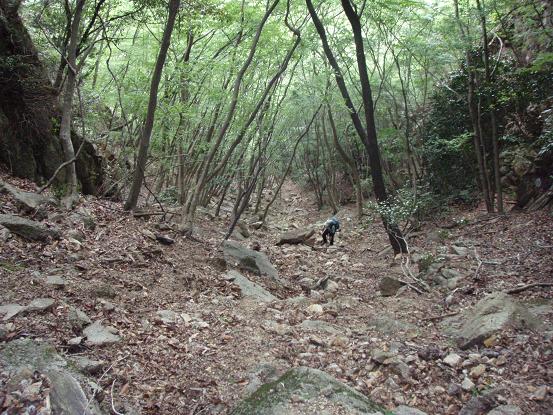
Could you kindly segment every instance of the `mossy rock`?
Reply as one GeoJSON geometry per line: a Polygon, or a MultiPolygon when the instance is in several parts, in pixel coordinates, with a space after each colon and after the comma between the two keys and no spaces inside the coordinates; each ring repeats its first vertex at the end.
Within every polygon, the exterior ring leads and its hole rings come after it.
{"type": "Polygon", "coordinates": [[[290,370],[274,382],[268,383],[262,386],[246,399],[241,402],[231,411],[231,415],[295,415],[306,413],[304,407],[310,408],[308,413],[313,413],[313,406],[323,406],[327,408],[333,407],[350,414],[391,414],[365,396],[320,370],[304,367],[298,367],[290,370]]]}

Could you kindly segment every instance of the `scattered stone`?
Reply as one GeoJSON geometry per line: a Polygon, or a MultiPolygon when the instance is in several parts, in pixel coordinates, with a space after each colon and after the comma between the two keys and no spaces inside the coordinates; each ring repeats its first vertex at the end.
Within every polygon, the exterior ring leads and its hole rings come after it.
{"type": "Polygon", "coordinates": [[[86,338],[86,344],[89,346],[101,346],[116,343],[121,341],[121,339],[117,334],[116,336],[117,331],[115,328],[108,326],[103,326],[98,320],[84,329],[83,334],[86,338]]]}
{"type": "Polygon", "coordinates": [[[92,324],[91,320],[86,314],[86,313],[78,308],[70,307],[68,314],[68,320],[71,326],[76,329],[81,330],[86,326],[92,324]]]}
{"type": "Polygon", "coordinates": [[[394,278],[386,276],[386,277],[382,278],[379,284],[379,289],[382,296],[395,296],[399,289],[405,285],[404,283],[394,278]]]}
{"type": "Polygon", "coordinates": [[[453,253],[456,255],[461,256],[467,256],[469,251],[468,252],[468,248],[460,246],[454,245],[451,248],[453,253]]]}
{"type": "Polygon", "coordinates": [[[96,297],[112,299],[116,297],[117,293],[113,287],[110,284],[104,283],[93,288],[93,293],[96,297]]]}
{"type": "Polygon", "coordinates": [[[401,405],[394,410],[394,415],[427,415],[426,413],[419,410],[418,409],[402,405],[401,405]]]}
{"type": "Polygon", "coordinates": [[[462,389],[461,385],[460,385],[456,383],[451,383],[448,387],[447,393],[451,396],[457,396],[461,395],[463,389],[462,389]]]}
{"type": "Polygon", "coordinates": [[[546,398],[548,391],[548,387],[544,385],[539,387],[536,390],[530,397],[531,400],[542,401],[546,398]]]}
{"type": "Polygon", "coordinates": [[[239,221],[237,225],[237,229],[239,234],[245,239],[249,238],[250,236],[250,232],[246,223],[239,221]]]}
{"type": "Polygon", "coordinates": [[[455,353],[449,353],[443,360],[444,363],[450,366],[455,368],[456,367],[461,363],[462,359],[462,357],[455,353]]]}
{"type": "Polygon", "coordinates": [[[324,311],[322,305],[318,304],[311,304],[307,309],[308,312],[315,314],[323,314],[324,311]]]}
{"type": "Polygon", "coordinates": [[[170,245],[174,244],[175,240],[166,235],[160,234],[156,234],[155,237],[157,241],[164,245],[170,245]]]}
{"type": "Polygon", "coordinates": [[[154,241],[156,240],[156,236],[154,232],[153,232],[148,229],[144,228],[140,230],[140,233],[151,240],[154,241]]]}
{"type": "Polygon", "coordinates": [[[71,239],[75,240],[80,243],[84,242],[85,238],[85,236],[83,232],[77,229],[72,229],[67,232],[67,236],[71,241],[71,239]]]}
{"type": "Polygon", "coordinates": [[[497,397],[497,391],[492,389],[492,390],[487,391],[482,394],[477,396],[473,396],[462,408],[459,412],[459,415],[481,415],[485,414],[489,411],[497,406],[496,395],[497,397]]]}
{"type": "Polygon", "coordinates": [[[0,242],[6,242],[10,239],[11,235],[11,234],[8,228],[7,228],[2,225],[0,225],[0,242]]]}
{"type": "Polygon", "coordinates": [[[66,280],[61,277],[62,276],[54,275],[48,275],[46,279],[46,284],[52,286],[56,288],[61,289],[65,288],[66,284],[67,284],[66,280]]]}
{"type": "Polygon", "coordinates": [[[33,241],[47,242],[50,238],[55,239],[59,239],[61,233],[55,228],[47,228],[44,224],[17,216],[5,214],[0,214],[0,224],[14,233],[26,239],[33,241]]]}
{"type": "Polygon", "coordinates": [[[173,324],[177,324],[180,317],[177,313],[171,310],[160,310],[156,313],[157,315],[157,319],[163,323],[169,325],[173,324]]]}
{"type": "Polygon", "coordinates": [[[74,346],[72,347],[78,346],[82,343],[83,339],[84,338],[80,336],[72,338],[68,341],[67,342],[68,346],[74,346]]]}
{"type": "Polygon", "coordinates": [[[239,268],[261,275],[266,275],[278,281],[278,272],[270,262],[265,254],[248,248],[234,241],[225,241],[223,244],[223,251],[226,262],[232,264],[237,263],[239,268]]]}
{"type": "Polygon", "coordinates": [[[83,207],[79,207],[79,208],[72,212],[68,219],[71,222],[76,225],[81,224],[87,229],[92,230],[96,229],[96,225],[94,217],[90,210],[83,207]]]}
{"type": "Polygon", "coordinates": [[[476,379],[480,377],[481,375],[485,373],[486,369],[486,366],[482,364],[479,364],[471,369],[469,374],[472,378],[476,379]]]}
{"type": "Polygon", "coordinates": [[[386,351],[379,349],[374,349],[372,353],[372,360],[373,360],[380,364],[383,364],[386,360],[391,358],[395,356],[395,353],[389,352],[391,351],[386,351]]]}
{"type": "Polygon", "coordinates": [[[384,410],[368,398],[322,371],[305,367],[299,367],[290,370],[274,382],[263,385],[250,396],[241,402],[231,411],[231,415],[272,415],[277,414],[298,415],[306,412],[301,407],[312,408],[311,402],[316,400],[324,408],[333,405],[339,405],[345,413],[361,413],[374,414],[384,410]]]}
{"type": "Polygon", "coordinates": [[[475,384],[467,377],[465,377],[461,384],[461,388],[465,391],[469,392],[470,391],[475,387],[475,384]]]}
{"type": "Polygon", "coordinates": [[[338,334],[342,332],[336,328],[336,327],[324,321],[318,320],[305,320],[298,326],[303,329],[309,331],[314,331],[325,332],[331,334],[338,334]]]}
{"type": "Polygon", "coordinates": [[[491,410],[487,415],[523,415],[523,414],[522,410],[518,407],[513,405],[501,405],[491,410]]]}
{"type": "Polygon", "coordinates": [[[395,334],[399,332],[413,332],[417,330],[417,327],[412,324],[411,323],[396,319],[393,315],[389,315],[381,313],[378,317],[373,318],[368,321],[367,325],[374,328],[374,329],[383,334],[390,335],[395,334]]]}
{"type": "Polygon", "coordinates": [[[497,292],[489,295],[482,299],[471,309],[467,311],[460,316],[444,320],[442,324],[447,334],[451,335],[458,343],[461,349],[466,349],[476,345],[481,344],[492,335],[509,327],[518,328],[531,328],[535,329],[541,326],[540,321],[524,307],[515,301],[512,297],[505,293],[501,292],[497,292]]]}
{"type": "Polygon", "coordinates": [[[54,307],[55,303],[54,299],[48,298],[37,298],[39,299],[34,299],[26,308],[25,312],[43,312],[51,309],[54,307]]]}
{"type": "Polygon", "coordinates": [[[1,305],[0,308],[0,314],[4,314],[3,321],[7,321],[14,317],[18,314],[26,310],[26,307],[18,304],[9,304],[5,305],[1,305]]]}
{"type": "Polygon", "coordinates": [[[266,320],[261,323],[261,326],[265,331],[279,335],[286,335],[291,333],[292,331],[291,327],[285,324],[282,324],[275,321],[270,320],[266,320]]]}
{"type": "Polygon", "coordinates": [[[106,365],[106,361],[93,360],[85,356],[76,356],[72,358],[74,363],[78,370],[85,374],[90,375],[95,375],[99,374],[106,365]]]}
{"type": "Polygon", "coordinates": [[[304,242],[310,238],[314,235],[315,231],[314,229],[309,229],[305,230],[295,230],[287,232],[281,235],[278,242],[275,244],[278,246],[285,244],[300,244],[304,242]]]}
{"type": "Polygon", "coordinates": [[[272,302],[278,299],[261,286],[251,281],[239,273],[233,270],[231,270],[226,274],[225,279],[232,281],[240,288],[241,293],[243,297],[250,298],[262,302],[272,302]]]}

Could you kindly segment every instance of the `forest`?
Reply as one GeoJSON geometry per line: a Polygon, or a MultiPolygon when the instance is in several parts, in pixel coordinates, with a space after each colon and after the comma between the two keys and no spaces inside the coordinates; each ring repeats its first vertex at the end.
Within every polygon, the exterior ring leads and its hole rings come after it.
{"type": "Polygon", "coordinates": [[[0,413],[5,414],[423,414],[504,415],[553,413],[553,35],[553,3],[541,0],[0,0],[0,413]]]}

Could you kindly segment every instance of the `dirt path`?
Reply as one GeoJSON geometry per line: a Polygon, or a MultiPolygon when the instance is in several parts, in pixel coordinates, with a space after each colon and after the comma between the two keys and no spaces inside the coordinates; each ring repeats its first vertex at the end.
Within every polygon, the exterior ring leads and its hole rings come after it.
{"type": "MultiPolygon", "coordinates": [[[[389,256],[377,256],[387,242],[379,222],[359,226],[355,221],[353,208],[344,208],[339,214],[343,226],[334,248],[313,248],[303,245],[275,247],[280,231],[323,223],[329,212],[317,212],[305,191],[288,183],[265,229],[255,231],[243,244],[259,243],[286,282],[285,288],[253,275],[243,274],[269,289],[280,300],[262,304],[241,298],[239,289],[225,278],[220,245],[229,218],[201,219],[195,240],[176,237],[174,245],[164,246],[144,235],[143,229],[155,230],[156,219],[140,220],[121,214],[119,205],[93,199],[83,204],[94,215],[97,227],[93,231],[60,217],[59,224],[65,234],[75,227],[84,234],[82,245],[66,238],[49,245],[26,243],[14,237],[2,246],[0,253],[3,291],[0,295],[0,303],[27,303],[38,297],[54,297],[57,306],[50,312],[16,317],[9,328],[9,341],[22,336],[52,340],[58,350],[70,355],[78,353],[113,365],[101,381],[103,404],[110,406],[112,384],[115,406],[146,414],[202,414],[227,412],[236,402],[271,376],[298,365],[322,369],[389,408],[405,403],[432,414],[456,414],[471,397],[469,392],[450,393],[451,385],[461,383],[465,376],[462,369],[450,368],[439,359],[451,351],[459,352],[439,327],[440,316],[459,311],[477,302],[486,293],[540,280],[540,276],[553,275],[552,239],[553,224],[545,214],[516,214],[484,220],[480,211],[463,213],[463,219],[472,224],[442,231],[435,243],[431,226],[410,242],[416,254],[438,253],[461,241],[472,248],[470,255],[455,265],[466,277],[449,306],[444,302],[449,292],[436,289],[422,296],[408,289],[393,297],[382,297],[377,286],[383,276],[404,277],[399,265],[389,256]],[[116,328],[123,341],[114,346],[69,348],[68,341],[78,334],[68,321],[70,306],[81,308],[91,319],[116,328]],[[377,363],[373,358],[376,350],[396,352],[407,365],[377,363]],[[306,291],[304,287],[328,275],[336,284],[331,289],[306,291]],[[47,275],[61,275],[68,282],[62,291],[44,283],[47,275]],[[163,323],[156,312],[167,309],[178,314],[176,323],[163,323]]],[[[502,388],[501,400],[518,405],[525,414],[550,414],[553,403],[550,394],[541,399],[529,399],[539,388],[553,381],[551,346],[541,334],[506,332],[496,343],[473,358],[486,363],[486,374],[475,384],[478,389],[502,388]]],[[[521,299],[552,299],[551,291],[529,290],[517,296],[521,299]]],[[[553,315],[546,306],[542,319],[551,324],[553,315]]],[[[13,207],[5,200],[4,213],[13,207]]]]}

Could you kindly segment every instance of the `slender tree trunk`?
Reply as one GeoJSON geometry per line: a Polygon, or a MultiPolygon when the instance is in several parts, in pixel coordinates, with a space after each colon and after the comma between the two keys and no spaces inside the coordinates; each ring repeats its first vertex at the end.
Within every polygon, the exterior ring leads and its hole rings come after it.
{"type": "MultiPolygon", "coordinates": [[[[68,69],[64,89],[60,128],[60,139],[66,161],[75,160],[75,155],[74,148],[71,139],[71,129],[73,98],[74,96],[77,77],[77,68],[76,55],[78,43],[79,32],[85,1],[86,0],[78,0],[72,17],[69,41],[67,49],[67,61],[68,69]]],[[[66,166],[67,178],[67,192],[65,201],[66,207],[70,209],[75,201],[77,196],[77,179],[75,162],[71,162],[66,166]]]]}
{"type": "MultiPolygon", "coordinates": [[[[360,20],[348,0],[342,0],[342,6],[351,25],[356,49],[356,55],[360,79],[367,132],[364,128],[358,113],[351,99],[340,68],[329,45],[324,27],[317,14],[311,0],[306,0],[307,7],[320,38],[327,58],[334,71],[336,81],[345,103],[349,110],[355,128],[368,153],[375,195],[379,203],[385,202],[387,198],[383,177],[374,118],[374,111],[372,97],[366,64],[360,20]]],[[[395,253],[407,252],[406,243],[397,225],[387,223],[386,219],[382,217],[383,224],[388,235],[392,247],[395,253]]]]}
{"type": "Polygon", "coordinates": [[[147,113],[143,129],[140,140],[137,161],[132,184],[127,200],[124,206],[124,210],[130,210],[136,207],[138,199],[144,178],[144,173],[146,165],[151,135],[153,127],[156,108],[157,106],[157,96],[163,68],[166,58],[174,25],[180,4],[180,0],[170,0],[168,17],[165,29],[163,35],[160,49],[154,70],[151,82],[149,100],[147,113]]]}

